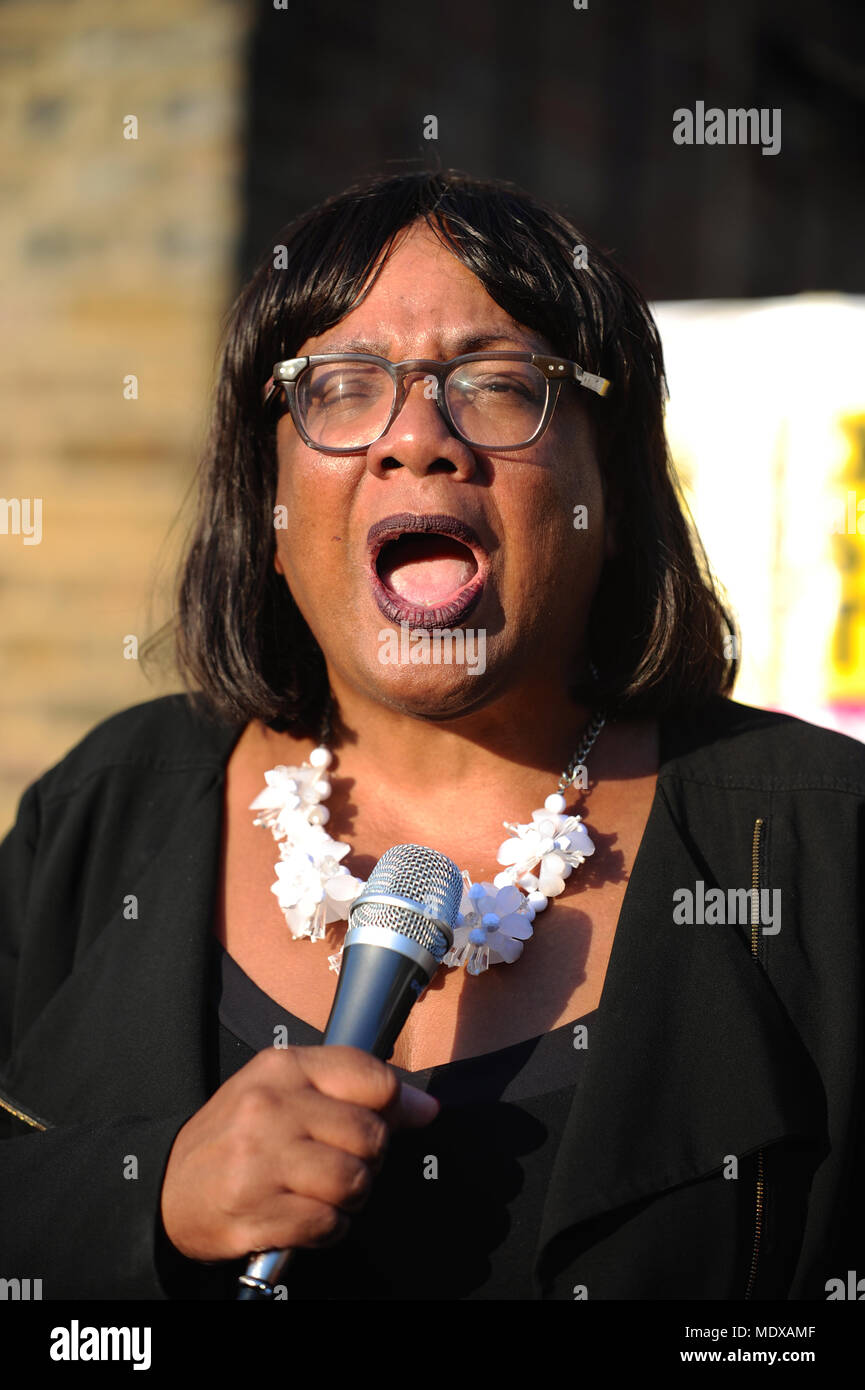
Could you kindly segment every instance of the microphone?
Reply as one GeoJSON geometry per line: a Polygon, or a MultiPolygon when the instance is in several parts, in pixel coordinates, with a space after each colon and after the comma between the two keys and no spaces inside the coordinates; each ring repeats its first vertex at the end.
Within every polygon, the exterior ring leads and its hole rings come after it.
{"type": "MultiPolygon", "coordinates": [[[[464,885],[460,872],[451,859],[429,848],[409,843],[390,848],[377,862],[367,883],[350,908],[338,984],[321,1045],[353,1045],[387,1062],[414,1003],[427,986],[451,946],[464,885]]],[[[268,1250],[252,1257],[239,1281],[238,1301],[272,1299],[276,1280],[291,1255],[292,1250],[268,1250]]]]}

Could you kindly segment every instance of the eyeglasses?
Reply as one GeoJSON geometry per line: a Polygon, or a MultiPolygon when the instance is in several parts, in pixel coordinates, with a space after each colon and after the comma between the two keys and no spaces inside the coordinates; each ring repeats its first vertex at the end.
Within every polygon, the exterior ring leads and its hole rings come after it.
{"type": "Polygon", "coordinates": [[[566,359],[525,352],[505,351],[462,355],[445,362],[427,359],[412,359],[396,363],[372,354],[325,354],[278,361],[264,390],[265,405],[284,388],[287,405],[298,433],[308,446],[325,453],[342,454],[363,451],[387,432],[406,400],[409,376],[424,376],[424,394],[435,401],[451,432],[471,447],[508,449],[523,448],[537,441],[550,423],[562,382],[570,380],[604,397],[612,383],[566,359]]]}

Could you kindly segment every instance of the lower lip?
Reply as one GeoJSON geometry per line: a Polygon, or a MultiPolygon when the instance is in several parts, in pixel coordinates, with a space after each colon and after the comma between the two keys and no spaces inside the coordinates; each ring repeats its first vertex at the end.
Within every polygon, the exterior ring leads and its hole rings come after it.
{"type": "Polygon", "coordinates": [[[374,567],[370,575],[373,598],[383,616],[393,622],[407,625],[414,629],[450,628],[463,622],[477,606],[483,593],[485,582],[485,576],[479,572],[446,603],[434,608],[420,606],[407,601],[385,586],[374,567]]]}

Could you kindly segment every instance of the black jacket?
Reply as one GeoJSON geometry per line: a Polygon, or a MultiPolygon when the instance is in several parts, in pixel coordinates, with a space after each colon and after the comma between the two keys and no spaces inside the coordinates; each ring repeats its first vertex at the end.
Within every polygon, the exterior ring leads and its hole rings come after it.
{"type": "MultiPolygon", "coordinates": [[[[826,1281],[865,1269],[861,1191],[863,1176],[863,826],[865,746],[802,721],[717,698],[699,715],[663,719],[657,791],[624,900],[602,999],[547,1193],[536,1266],[539,1296],[571,1300],[580,1284],[591,1298],[826,1299],[826,1281]],[[674,919],[677,890],[697,892],[703,887],[780,890],[781,930],[766,923],[686,924],[674,919]]],[[[227,1275],[184,1260],[167,1247],[158,1216],[162,1177],[175,1134],[219,1085],[211,1062],[216,1024],[206,1000],[217,953],[213,934],[225,764],[241,730],[202,719],[180,695],[147,702],[105,721],[24,793],[16,823],[0,852],[0,1278],[42,1278],[44,1298],[225,1297],[227,1275]]]]}

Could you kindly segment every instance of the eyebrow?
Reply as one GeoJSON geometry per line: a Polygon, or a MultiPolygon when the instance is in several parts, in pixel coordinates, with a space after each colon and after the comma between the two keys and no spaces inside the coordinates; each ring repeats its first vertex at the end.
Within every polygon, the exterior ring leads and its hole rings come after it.
{"type": "MultiPolygon", "coordinates": [[[[526,341],[515,334],[485,333],[466,335],[456,340],[452,346],[451,356],[457,356],[509,344],[517,350],[536,352],[544,351],[541,347],[526,341]]],[[[356,339],[346,339],[327,345],[318,351],[330,353],[337,352],[355,352],[373,354],[389,360],[387,346],[378,340],[356,339]]]]}

